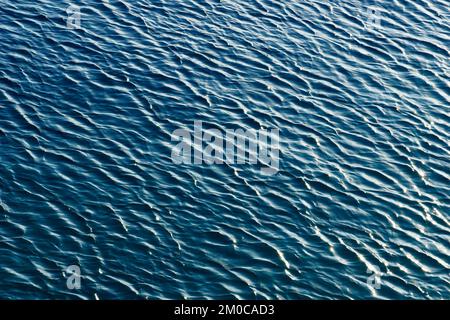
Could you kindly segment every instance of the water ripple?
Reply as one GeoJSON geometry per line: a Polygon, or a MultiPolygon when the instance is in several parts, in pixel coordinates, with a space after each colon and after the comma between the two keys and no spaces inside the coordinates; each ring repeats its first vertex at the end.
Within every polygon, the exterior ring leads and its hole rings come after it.
{"type": "Polygon", "coordinates": [[[175,0],[78,2],[82,10],[81,29],[66,28],[66,4],[42,0],[17,3],[0,1],[1,30],[0,65],[0,192],[0,298],[135,299],[162,299],[434,298],[449,299],[450,165],[449,7],[446,1],[283,1],[175,0]],[[171,159],[171,132],[178,128],[192,128],[194,120],[200,120],[209,128],[281,129],[281,167],[277,175],[263,178],[253,166],[175,165],[171,159]],[[65,271],[68,265],[80,265],[83,277],[81,290],[68,290],[65,271]],[[371,270],[380,270],[382,287],[377,289],[367,285],[371,270]],[[379,26],[368,14],[367,7],[376,6],[381,20],[379,26]]]}

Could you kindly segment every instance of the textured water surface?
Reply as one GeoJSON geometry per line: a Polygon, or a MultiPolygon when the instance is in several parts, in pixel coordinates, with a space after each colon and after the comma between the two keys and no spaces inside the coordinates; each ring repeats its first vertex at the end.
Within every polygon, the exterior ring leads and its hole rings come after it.
{"type": "Polygon", "coordinates": [[[0,1],[0,298],[169,299],[427,298],[450,299],[450,88],[449,83],[450,7],[447,0],[312,1],[258,0],[147,0],[73,1],[81,7],[81,29],[68,29],[66,10],[70,3],[63,1],[0,1]],[[258,165],[175,165],[171,158],[171,133],[178,128],[192,129],[195,120],[209,128],[280,129],[281,148],[279,173],[271,176],[261,175],[258,165]],[[81,289],[72,291],[67,287],[65,269],[72,264],[81,267],[81,289]],[[379,20],[369,16],[368,6],[376,6],[379,20]],[[369,285],[375,269],[380,288],[369,285]]]}

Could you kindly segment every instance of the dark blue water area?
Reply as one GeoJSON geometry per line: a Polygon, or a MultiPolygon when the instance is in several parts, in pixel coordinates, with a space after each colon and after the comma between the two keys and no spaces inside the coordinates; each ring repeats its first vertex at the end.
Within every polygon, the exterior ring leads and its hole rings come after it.
{"type": "Polygon", "coordinates": [[[0,0],[0,299],[450,299],[450,61],[450,7],[447,0],[356,1],[212,0],[8,1],[0,0]],[[194,130],[194,121],[201,121],[205,129],[280,129],[279,171],[272,175],[261,174],[261,164],[176,164],[171,157],[174,129],[194,130]],[[80,266],[80,289],[67,287],[67,266],[80,266]],[[69,27],[67,8],[72,4],[80,7],[80,28],[69,27]]]}

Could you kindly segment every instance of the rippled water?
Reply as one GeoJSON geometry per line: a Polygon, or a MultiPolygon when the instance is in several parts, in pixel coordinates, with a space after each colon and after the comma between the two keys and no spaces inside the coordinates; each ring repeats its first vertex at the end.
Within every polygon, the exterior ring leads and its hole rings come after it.
{"type": "Polygon", "coordinates": [[[391,298],[450,298],[450,147],[449,81],[450,7],[447,0],[312,1],[238,0],[147,0],[75,1],[81,8],[80,30],[67,28],[67,1],[0,1],[0,298],[198,299],[391,298]],[[255,165],[175,165],[171,158],[171,133],[178,128],[191,128],[197,119],[210,128],[280,128],[281,151],[279,173],[264,177],[255,165]],[[66,267],[77,264],[81,269],[81,290],[70,290],[66,285],[66,267]]]}

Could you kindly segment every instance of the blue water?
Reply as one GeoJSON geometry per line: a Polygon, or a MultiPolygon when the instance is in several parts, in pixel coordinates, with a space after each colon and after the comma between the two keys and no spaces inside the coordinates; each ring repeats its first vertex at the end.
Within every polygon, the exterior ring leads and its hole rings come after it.
{"type": "Polygon", "coordinates": [[[80,29],[67,27],[67,1],[0,1],[0,299],[320,299],[430,299],[450,299],[450,61],[450,7],[447,0],[312,1],[262,0],[148,0],[72,1],[81,7],[80,29]],[[171,133],[178,128],[193,129],[194,120],[209,128],[279,129],[281,147],[279,173],[265,177],[255,165],[174,164],[171,158],[171,133]],[[66,268],[72,264],[81,267],[81,289],[68,289],[66,268]],[[369,16],[368,7],[376,6],[377,16],[369,16]]]}

